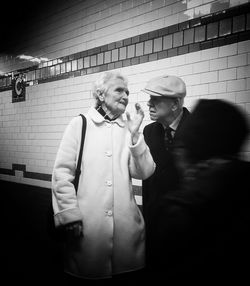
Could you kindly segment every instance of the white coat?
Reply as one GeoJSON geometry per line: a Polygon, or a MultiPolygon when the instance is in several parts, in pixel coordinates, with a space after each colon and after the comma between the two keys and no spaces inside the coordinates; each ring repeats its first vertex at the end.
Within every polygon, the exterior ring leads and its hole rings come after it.
{"type": "Polygon", "coordinates": [[[67,244],[65,248],[65,271],[79,277],[94,278],[102,278],[117,274],[142,268],[144,264],[145,237],[144,220],[134,198],[131,178],[145,179],[152,175],[155,169],[155,164],[148,148],[141,133],[137,144],[131,146],[131,135],[122,116],[111,122],[106,120],[93,106],[86,115],[87,121],[87,126],[81,168],[81,173],[77,195],[72,183],[75,171],[80,142],[82,121],[80,116],[73,118],[65,130],[56,158],[52,176],[53,205],[56,225],[58,226],[79,220],[83,221],[83,238],[76,239],[73,244],[67,244]]]}

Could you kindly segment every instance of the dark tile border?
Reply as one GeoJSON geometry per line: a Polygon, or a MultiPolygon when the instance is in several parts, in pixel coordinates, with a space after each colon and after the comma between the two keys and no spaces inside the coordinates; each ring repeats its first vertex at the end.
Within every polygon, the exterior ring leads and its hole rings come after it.
{"type": "Polygon", "coordinates": [[[28,178],[33,179],[45,181],[51,181],[51,175],[49,174],[38,173],[25,171],[23,175],[24,178],[28,178]]]}
{"type": "MultiPolygon", "coordinates": [[[[11,176],[15,176],[15,171],[23,171],[23,177],[26,178],[38,180],[51,182],[52,175],[50,174],[45,174],[41,173],[31,172],[26,171],[26,165],[22,164],[12,164],[12,169],[0,168],[0,174],[8,175],[11,176]]],[[[134,194],[135,195],[141,196],[142,194],[142,186],[132,185],[134,194]]],[[[1,178],[0,180],[1,182],[1,178]]]]}
{"type": "Polygon", "coordinates": [[[23,177],[26,178],[35,179],[45,181],[51,181],[51,175],[49,174],[38,173],[34,172],[30,172],[26,171],[26,165],[22,164],[12,164],[12,169],[0,168],[0,174],[4,174],[12,176],[15,176],[15,171],[22,171],[23,173],[23,177]]]}
{"type": "Polygon", "coordinates": [[[15,170],[11,169],[13,170],[2,168],[0,168],[0,174],[8,175],[13,176],[15,176],[15,170]]]}
{"type": "MultiPolygon", "coordinates": [[[[112,69],[120,68],[144,63],[161,59],[180,55],[230,44],[250,39],[250,2],[242,5],[234,7],[177,24],[133,37],[122,40],[60,58],[49,61],[25,70],[18,70],[13,74],[24,74],[26,78],[26,85],[32,85],[96,73],[112,69]]],[[[0,91],[11,90],[11,76],[0,77],[0,91]]]]}

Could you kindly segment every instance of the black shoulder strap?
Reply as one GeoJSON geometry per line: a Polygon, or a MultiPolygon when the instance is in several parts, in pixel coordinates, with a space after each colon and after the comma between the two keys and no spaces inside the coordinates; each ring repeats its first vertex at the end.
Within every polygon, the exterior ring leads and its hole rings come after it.
{"type": "Polygon", "coordinates": [[[80,114],[80,115],[82,118],[82,127],[81,142],[79,154],[77,165],[76,172],[75,170],[75,175],[74,184],[76,192],[77,194],[79,179],[81,172],[81,165],[83,149],[85,137],[86,129],[86,117],[84,115],[80,114]]]}

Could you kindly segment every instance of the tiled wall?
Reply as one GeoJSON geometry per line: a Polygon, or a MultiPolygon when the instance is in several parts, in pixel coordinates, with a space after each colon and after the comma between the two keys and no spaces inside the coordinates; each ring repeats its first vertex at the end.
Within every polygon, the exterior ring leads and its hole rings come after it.
{"type": "MultiPolygon", "coordinates": [[[[79,0],[74,0],[70,1],[62,1],[61,5],[55,10],[50,11],[48,15],[42,15],[37,19],[35,23],[28,28],[23,35],[22,43],[18,49],[18,54],[40,58],[56,59],[104,45],[117,41],[136,36],[183,22],[212,13],[214,13],[249,2],[249,0],[142,0],[89,0],[85,1],[79,0]]],[[[14,71],[17,63],[18,59],[5,56],[0,58],[0,66],[4,66],[6,71],[14,71]]],[[[32,63],[24,60],[19,63],[20,68],[27,68],[32,63]]]]}
{"type": "MultiPolygon", "coordinates": [[[[22,71],[27,75],[26,101],[12,103],[12,94],[11,85],[2,83],[0,93],[0,179],[36,185],[50,188],[50,179],[57,149],[66,126],[72,117],[85,112],[93,102],[91,91],[92,84],[100,71],[114,69],[118,69],[129,78],[130,100],[128,110],[132,111],[135,102],[140,102],[144,109],[146,114],[142,127],[150,122],[146,104],[148,98],[140,92],[147,80],[154,76],[164,74],[172,74],[179,75],[187,83],[187,96],[184,104],[191,109],[198,98],[222,98],[230,101],[241,107],[250,119],[250,47],[249,26],[249,5],[244,5],[218,13],[213,13],[206,16],[193,19],[163,28],[117,41],[113,39],[110,43],[79,52],[74,53],[62,58],[59,64],[57,58],[45,65],[22,71]],[[67,65],[71,67],[71,71],[67,71],[67,65]],[[64,65],[66,70],[61,71],[64,65]]],[[[245,159],[250,160],[250,140],[246,141],[242,154],[245,159]]],[[[140,181],[134,181],[136,194],[140,195],[140,181]]],[[[139,204],[141,197],[137,197],[139,204]]]]}
{"type": "MultiPolygon", "coordinates": [[[[246,40],[250,38],[250,4],[246,4],[237,7],[210,14],[190,20],[169,26],[122,40],[99,46],[91,49],[76,53],[63,57],[40,63],[39,65],[28,68],[22,70],[22,75],[26,80],[27,84],[31,85],[36,84],[94,73],[112,69],[124,67],[176,56],[192,52],[230,44],[246,40]]],[[[18,74],[20,70],[6,76],[0,77],[0,90],[4,90],[13,87],[12,79],[14,74],[18,74]]]]}
{"type": "MultiPolygon", "coordinates": [[[[27,101],[13,104],[11,100],[11,91],[0,92],[1,112],[0,164],[2,172],[14,169],[15,177],[11,177],[1,174],[0,178],[5,178],[30,183],[32,178],[46,180],[43,182],[35,182],[45,187],[50,176],[38,174],[51,174],[57,148],[66,125],[72,117],[85,112],[92,103],[91,86],[97,74],[92,74],[83,76],[50,82],[27,87],[27,101]],[[19,165],[24,165],[22,169],[19,165]],[[24,179],[22,176],[24,170],[24,179]]],[[[186,81],[188,91],[185,105],[191,108],[197,99],[201,97],[212,98],[224,98],[241,106],[249,116],[250,112],[250,75],[249,71],[250,53],[250,41],[243,42],[196,52],[134,66],[124,67],[121,71],[129,77],[130,103],[129,110],[133,109],[133,104],[139,100],[146,112],[145,124],[149,123],[149,119],[146,106],[147,98],[139,92],[147,80],[153,76],[166,73],[179,75],[186,81]]],[[[250,148],[249,143],[245,150],[245,156],[249,158],[250,148]]]]}

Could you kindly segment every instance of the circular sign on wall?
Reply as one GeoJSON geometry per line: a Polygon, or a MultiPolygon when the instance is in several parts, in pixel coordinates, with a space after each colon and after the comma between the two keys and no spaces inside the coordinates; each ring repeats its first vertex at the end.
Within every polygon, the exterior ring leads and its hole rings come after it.
{"type": "Polygon", "coordinates": [[[16,76],[15,75],[12,81],[12,102],[24,101],[25,99],[25,77],[21,74],[20,74],[16,76]]]}

